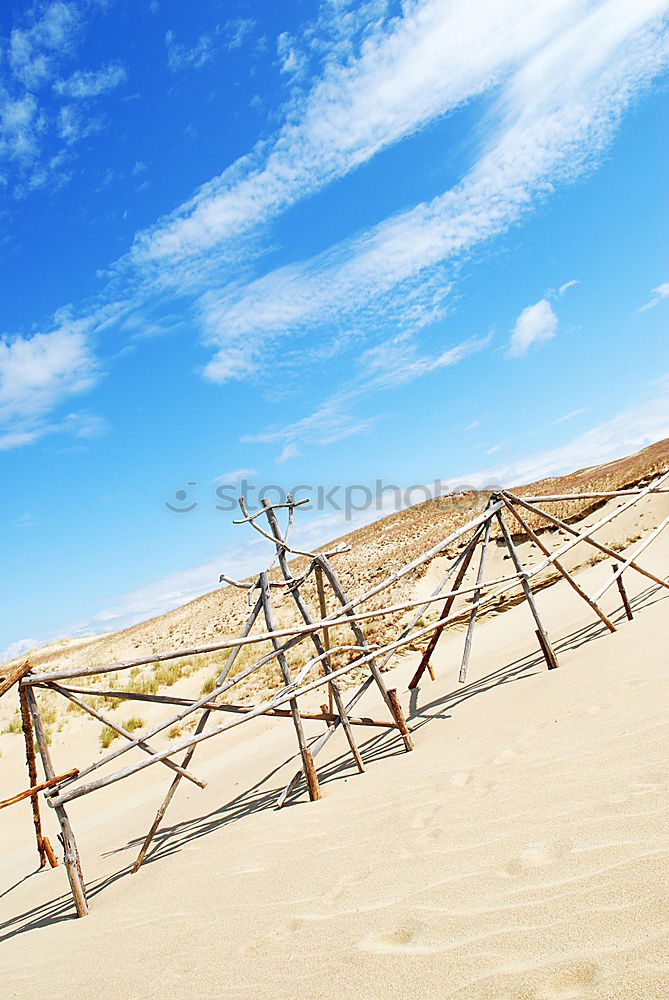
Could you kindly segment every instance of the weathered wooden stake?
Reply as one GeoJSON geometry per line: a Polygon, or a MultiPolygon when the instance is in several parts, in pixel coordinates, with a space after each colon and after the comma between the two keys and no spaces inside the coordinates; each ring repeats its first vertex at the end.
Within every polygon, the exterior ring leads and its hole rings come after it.
{"type": "MultiPolygon", "coordinates": [[[[613,633],[617,628],[599,606],[596,601],[590,598],[561,563],[556,558],[552,563],[570,585],[589,606],[593,609],[600,619],[613,633]]],[[[550,551],[521,515],[505,497],[504,499],[507,508],[521,526],[527,535],[546,556],[550,556],[550,551]]]]}
{"type": "Polygon", "coordinates": [[[59,867],[59,863],[48,837],[43,836],[42,843],[51,868],[59,867]]]}
{"type": "MultiPolygon", "coordinates": [[[[310,799],[317,800],[322,798],[312,755],[307,745],[296,699],[291,699],[288,704],[291,710],[304,770],[307,781],[310,799]]],[[[261,595],[264,615],[268,631],[273,631],[273,621],[270,598],[269,578],[267,572],[262,572],[260,576],[261,595]]],[[[285,684],[289,686],[293,684],[286,658],[282,651],[276,655],[285,684]]],[[[272,643],[276,651],[280,645],[279,640],[273,638],[272,643]]]]}
{"type": "MultiPolygon", "coordinates": [[[[322,567],[318,564],[315,565],[315,575],[316,585],[319,602],[319,609],[322,620],[327,617],[327,605],[324,587],[322,567]]],[[[323,646],[328,652],[330,649],[329,629],[324,627],[323,632],[323,646]]],[[[329,685],[328,692],[328,707],[330,713],[333,709],[333,696],[332,689],[329,685]]],[[[330,662],[328,657],[328,663],[330,662]]]]}
{"type": "Polygon", "coordinates": [[[392,709],[392,713],[397,724],[397,727],[402,736],[407,749],[414,749],[414,745],[398,698],[396,689],[388,689],[388,695],[392,709]]]}
{"type": "MultiPolygon", "coordinates": [[[[26,692],[21,688],[19,692],[20,700],[20,707],[26,754],[26,760],[30,785],[37,786],[37,776],[32,722],[26,692]]],[[[31,797],[33,820],[41,869],[45,866],[47,859],[42,831],[38,795],[35,791],[31,797]]]]}
{"type": "Polygon", "coordinates": [[[522,565],[501,512],[498,512],[497,517],[506,544],[515,566],[520,576],[520,581],[527,601],[535,621],[542,651],[547,663],[548,669],[556,669],[559,665],[551,644],[548,634],[543,625],[527,578],[527,574],[522,565]]]}
{"type": "MultiPolygon", "coordinates": [[[[430,661],[445,625],[433,632],[419,665],[408,686],[410,690],[416,688],[426,668],[429,670],[432,680],[434,680],[434,675],[430,665],[430,661]]],[[[466,573],[474,553],[475,547],[484,528],[480,527],[459,557],[462,561],[461,565],[451,590],[457,591],[466,573]]],[[[440,622],[447,617],[458,594],[452,592],[445,602],[439,618],[440,622]]]]}
{"type": "MultiPolygon", "coordinates": [[[[329,581],[335,595],[342,605],[342,609],[351,619],[350,625],[358,644],[366,650],[370,649],[365,635],[362,629],[354,618],[354,613],[350,607],[348,600],[334,569],[325,555],[317,557],[329,581]]],[[[379,688],[384,699],[393,717],[395,713],[393,703],[389,696],[387,687],[383,676],[374,656],[370,656],[368,665],[373,678],[379,688]]],[[[402,733],[406,751],[413,751],[413,744],[408,734],[402,733]]]]}
{"type": "MultiPolygon", "coordinates": [[[[616,578],[618,588],[628,620],[633,620],[633,615],[630,603],[624,585],[621,572],[616,578]]],[[[618,563],[613,563],[613,569],[614,575],[618,570],[618,563]]]]}
{"type": "MultiPolygon", "coordinates": [[[[266,497],[261,500],[271,532],[275,539],[278,561],[289,591],[306,625],[312,625],[313,621],[296,581],[294,581],[287,561],[283,537],[274,510],[266,497]]],[[[336,705],[351,752],[359,772],[364,772],[365,768],[349,723],[344,702],[337,683],[333,681],[327,685],[331,697],[336,705]]],[[[313,632],[309,637],[314,645],[317,655],[323,657],[322,661],[324,672],[329,675],[333,672],[326,649],[317,632],[313,632]]],[[[315,564],[322,570],[320,564],[315,564]]]]}
{"type": "MultiPolygon", "coordinates": [[[[61,830],[62,841],[64,850],[64,860],[78,918],[87,915],[89,911],[84,880],[81,869],[79,853],[74,835],[64,805],[55,806],[55,811],[61,830]]],[[[45,775],[48,781],[56,776],[41,718],[33,690],[27,687],[26,696],[33,723],[35,735],[45,775]]]]}
{"type": "MultiPolygon", "coordinates": [[[[470,656],[474,630],[480,597],[480,588],[474,592],[473,599],[473,606],[471,610],[465,641],[459,675],[459,682],[464,683],[466,676],[467,668],[470,656]]],[[[476,581],[477,589],[482,585],[492,517],[492,512],[485,524],[485,530],[476,581]]]]}
{"type": "Polygon", "coordinates": [[[0,697],[6,693],[9,689],[33,669],[32,664],[29,660],[19,666],[0,672],[0,697]]]}

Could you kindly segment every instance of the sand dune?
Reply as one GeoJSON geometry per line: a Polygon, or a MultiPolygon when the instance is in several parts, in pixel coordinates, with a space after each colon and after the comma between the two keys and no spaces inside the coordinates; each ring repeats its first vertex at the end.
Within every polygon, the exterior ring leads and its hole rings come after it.
{"type": "MultiPolygon", "coordinates": [[[[615,587],[603,601],[621,627],[612,636],[563,583],[544,590],[539,599],[560,658],[560,669],[549,673],[536,649],[528,608],[523,604],[486,618],[477,630],[467,685],[455,684],[463,633],[455,629],[441,639],[434,660],[438,677],[410,695],[406,687],[420,654],[402,655],[390,677],[416,727],[416,751],[407,755],[394,734],[373,730],[362,746],[368,772],[356,774],[338,737],[320,770],[325,798],[273,811],[272,804],[294,765],[292,734],[283,720],[260,720],[201,746],[195,770],[209,782],[205,791],[182,786],[152,855],[135,876],[127,873],[167,780],[157,767],[70,805],[92,899],[91,915],[75,921],[63,868],[36,874],[28,805],[0,814],[5,848],[0,864],[0,965],[5,994],[12,997],[237,998],[451,998],[485,1000],[602,1000],[614,997],[659,1000],[669,994],[666,963],[667,871],[666,634],[669,595],[629,571],[625,578],[635,611],[634,622],[625,621],[615,587]]],[[[664,576],[669,554],[669,532],[644,554],[644,564],[664,576]]],[[[591,593],[611,570],[607,562],[581,569],[578,580],[591,593]]],[[[647,500],[643,530],[667,516],[667,496],[647,500]]],[[[78,751],[61,734],[57,757],[65,767],[78,751]]],[[[372,714],[381,710],[372,691],[361,709],[372,714]]]]}

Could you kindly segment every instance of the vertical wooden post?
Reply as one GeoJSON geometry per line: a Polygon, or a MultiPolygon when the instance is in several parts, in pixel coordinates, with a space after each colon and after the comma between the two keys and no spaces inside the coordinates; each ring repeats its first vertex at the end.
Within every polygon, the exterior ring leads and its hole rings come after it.
{"type": "MultiPolygon", "coordinates": [[[[410,690],[414,689],[418,684],[426,667],[430,672],[430,676],[434,681],[434,675],[430,664],[430,660],[443,630],[444,625],[433,633],[419,665],[408,686],[410,690]]],[[[453,591],[457,591],[463,580],[474,553],[475,547],[484,527],[480,527],[468,544],[465,550],[461,555],[462,562],[452,588],[453,591]]],[[[440,617],[440,621],[447,617],[457,596],[456,592],[451,594],[445,601],[440,617]]]]}
{"type": "Polygon", "coordinates": [[[507,527],[500,512],[496,514],[504,539],[517,571],[520,575],[521,584],[537,626],[537,636],[549,670],[557,668],[559,664],[552,648],[548,634],[543,625],[536,605],[532,591],[529,585],[526,572],[523,568],[507,527]]]}
{"type": "MultiPolygon", "coordinates": [[[[33,787],[37,785],[37,776],[32,722],[26,693],[23,689],[19,689],[20,707],[26,754],[26,761],[28,770],[30,786],[33,787]]],[[[33,820],[35,830],[38,854],[41,868],[46,865],[47,858],[42,831],[38,795],[35,791],[31,797],[33,820]]]]}
{"type": "MultiPolygon", "coordinates": [[[[87,915],[89,911],[85,888],[76,841],[64,806],[55,806],[55,812],[59,822],[64,850],[64,859],[78,918],[87,915]]],[[[34,727],[34,731],[46,778],[50,780],[56,776],[36,700],[32,688],[26,688],[26,696],[34,727]]]]}
{"type": "MultiPolygon", "coordinates": [[[[616,577],[616,580],[618,588],[628,620],[633,620],[633,615],[630,603],[623,583],[622,573],[616,577]]],[[[618,563],[613,563],[613,569],[614,575],[618,570],[618,563]]]]}
{"type": "MultiPolygon", "coordinates": [[[[326,556],[319,554],[318,559],[338,600],[344,608],[348,605],[348,600],[337,575],[326,556]]],[[[376,660],[373,656],[368,662],[371,674],[378,687],[391,714],[395,717],[395,708],[376,660]]],[[[350,625],[358,644],[364,649],[368,650],[369,648],[364,632],[356,621],[352,620],[350,625]]],[[[402,733],[406,751],[411,751],[414,747],[411,739],[408,734],[402,733]]],[[[350,609],[344,613],[349,617],[354,615],[354,610],[350,609]]]]}
{"type": "Polygon", "coordinates": [[[392,707],[393,715],[397,724],[397,727],[403,738],[408,750],[414,748],[409,729],[406,724],[405,718],[398,698],[396,689],[388,689],[388,694],[392,707]]]}
{"type": "Polygon", "coordinates": [[[483,580],[487,550],[489,539],[492,515],[485,523],[485,530],[476,582],[477,589],[473,595],[473,606],[470,614],[459,675],[459,682],[464,683],[469,660],[480,595],[480,586],[483,580]]]}
{"type": "MultiPolygon", "coordinates": [[[[261,498],[269,526],[275,541],[278,561],[285,581],[289,584],[289,591],[296,605],[305,624],[312,624],[312,618],[298,586],[294,581],[288,563],[283,545],[284,539],[274,511],[267,498],[261,498]]],[[[337,683],[333,681],[328,686],[330,694],[334,701],[353,757],[359,772],[364,772],[365,768],[354,737],[352,728],[349,722],[344,701],[337,683]]],[[[322,659],[324,672],[328,674],[333,672],[324,646],[318,634],[314,632],[309,637],[317,653],[322,659]]]]}
{"type": "MultiPolygon", "coordinates": [[[[306,779],[311,800],[318,800],[322,797],[312,755],[307,745],[296,699],[291,699],[289,703],[296,733],[306,779]]],[[[270,597],[269,578],[267,572],[262,572],[259,577],[263,610],[268,631],[274,631],[274,625],[271,607],[270,597]]],[[[284,652],[279,652],[277,658],[284,681],[288,687],[292,684],[292,678],[284,652]]],[[[279,650],[282,646],[275,636],[271,641],[274,649],[279,650]]]]}
{"type": "MultiPolygon", "coordinates": [[[[553,564],[570,585],[579,595],[594,611],[611,632],[616,632],[616,627],[595,601],[591,599],[575,580],[558,559],[554,559],[553,564]]],[[[547,547],[511,503],[503,496],[504,503],[509,511],[518,522],[530,539],[545,555],[550,557],[551,553],[547,547]]]]}
{"type": "MultiPolygon", "coordinates": [[[[319,609],[322,620],[327,616],[327,606],[323,580],[323,572],[321,567],[318,563],[315,567],[315,573],[316,585],[319,602],[319,609]]],[[[330,650],[329,630],[326,626],[323,630],[323,645],[326,651],[330,650]]],[[[332,686],[328,685],[328,704],[329,712],[333,713],[333,697],[332,686]]]]}

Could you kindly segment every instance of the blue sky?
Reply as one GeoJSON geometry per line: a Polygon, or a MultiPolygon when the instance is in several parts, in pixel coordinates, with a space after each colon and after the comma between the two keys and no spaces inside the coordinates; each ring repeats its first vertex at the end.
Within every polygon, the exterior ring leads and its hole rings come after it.
{"type": "Polygon", "coordinates": [[[38,4],[5,3],[0,14],[0,439],[3,575],[0,651],[11,653],[53,636],[109,629],[167,609],[215,586],[221,571],[238,576],[261,567],[267,552],[231,521],[228,484],[322,487],[334,502],[305,514],[300,536],[305,545],[325,540],[381,512],[343,509],[345,486],[353,506],[361,508],[378,480],[398,487],[519,482],[616,457],[669,434],[669,253],[667,226],[669,3],[658,0],[506,0],[448,0],[188,3],[60,0],[38,4]]]}

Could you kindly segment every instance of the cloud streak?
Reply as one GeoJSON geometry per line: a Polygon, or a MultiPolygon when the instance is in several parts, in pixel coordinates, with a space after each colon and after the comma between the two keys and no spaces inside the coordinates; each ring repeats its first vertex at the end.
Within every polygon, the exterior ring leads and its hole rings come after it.
{"type": "MultiPolygon", "coordinates": [[[[661,15],[667,3],[648,0],[632,8],[623,0],[609,0],[581,11],[582,17],[536,48],[504,85],[488,117],[488,136],[479,158],[458,184],[442,194],[308,260],[271,271],[255,279],[204,293],[196,302],[206,341],[217,351],[204,372],[215,381],[245,377],[256,370],[269,342],[278,337],[343,327],[364,333],[384,321],[404,329],[426,325],[443,314],[449,281],[459,261],[477,247],[516,224],[559,184],[571,182],[596,165],[613,136],[623,111],[666,66],[669,58],[669,33],[661,15]]],[[[180,254],[198,245],[184,236],[195,216],[191,213],[181,229],[181,221],[147,237],[145,248],[176,238],[180,254]]],[[[236,208],[246,220],[243,198],[236,208]]]]}
{"type": "Polygon", "coordinates": [[[669,282],[664,282],[653,289],[653,295],[651,299],[637,310],[640,313],[644,312],[654,307],[669,296],[669,282]]]}

